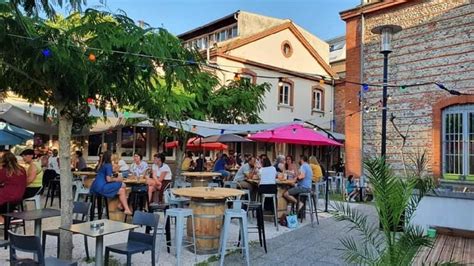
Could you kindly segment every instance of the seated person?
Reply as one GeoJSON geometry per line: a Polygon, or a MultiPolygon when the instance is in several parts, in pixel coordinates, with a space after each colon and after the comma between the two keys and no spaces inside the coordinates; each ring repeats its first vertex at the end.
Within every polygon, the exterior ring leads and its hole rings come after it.
{"type": "Polygon", "coordinates": [[[202,172],[206,170],[206,159],[204,155],[205,154],[200,154],[198,159],[196,161],[196,165],[194,169],[195,171],[202,172]]]}
{"type": "Polygon", "coordinates": [[[121,157],[119,154],[115,153],[112,155],[112,159],[113,171],[115,174],[116,172],[122,174],[123,179],[124,178],[128,178],[129,172],[130,167],[127,164],[121,157]]]}
{"type": "Polygon", "coordinates": [[[214,166],[213,171],[221,173],[222,178],[225,179],[230,176],[230,174],[227,170],[226,172],[227,156],[226,154],[219,154],[214,166]]]}
{"type": "Polygon", "coordinates": [[[310,156],[309,161],[313,174],[312,181],[316,183],[320,182],[323,176],[321,167],[318,161],[315,156],[310,156]]]}
{"type": "Polygon", "coordinates": [[[165,156],[162,152],[161,154],[155,154],[153,163],[152,168],[152,177],[147,180],[149,202],[152,202],[152,196],[155,191],[159,191],[159,202],[163,202],[163,191],[166,186],[171,182],[172,178],[172,173],[170,167],[165,162],[165,156]]]}
{"type": "Polygon", "coordinates": [[[135,153],[133,157],[133,161],[130,166],[129,173],[131,175],[137,178],[141,178],[145,175],[148,168],[148,163],[147,163],[144,161],[142,161],[143,156],[141,154],[137,153],[135,153]]]}
{"type": "Polygon", "coordinates": [[[259,185],[273,184],[277,184],[276,183],[277,172],[274,166],[272,166],[270,161],[267,157],[262,160],[262,167],[259,171],[260,175],[260,180],[259,185]]]}
{"type": "Polygon", "coordinates": [[[353,176],[354,175],[349,175],[346,182],[346,190],[347,196],[346,200],[349,201],[356,201],[355,198],[357,194],[357,190],[355,188],[357,187],[354,181],[353,176]]]}
{"type": "Polygon", "coordinates": [[[79,171],[82,171],[87,168],[87,164],[84,158],[83,159],[83,155],[82,151],[79,151],[79,150],[75,152],[75,159],[74,168],[79,171]]]}
{"type": "Polygon", "coordinates": [[[26,182],[27,186],[25,192],[23,196],[24,199],[29,198],[35,196],[38,191],[42,188],[43,182],[43,171],[41,167],[41,164],[33,159],[34,155],[34,151],[31,149],[25,149],[20,155],[23,159],[24,162],[28,165],[27,172],[27,178],[26,182]]]}
{"type": "Polygon", "coordinates": [[[247,181],[249,179],[254,179],[257,175],[257,170],[255,166],[256,161],[255,157],[251,156],[248,161],[248,162],[243,165],[237,172],[234,177],[233,181],[236,182],[238,187],[251,190],[250,191],[251,196],[254,200],[255,199],[254,194],[256,194],[255,187],[257,186],[247,181]]]}
{"type": "MultiPolygon", "coordinates": [[[[7,203],[13,203],[20,202],[23,198],[25,192],[26,186],[26,182],[27,178],[25,169],[19,165],[15,155],[8,151],[3,154],[2,159],[2,166],[0,170],[0,213],[7,213],[7,203]]],[[[0,224],[4,222],[3,216],[0,216],[0,224]]]]}
{"type": "MultiPolygon", "coordinates": [[[[311,192],[311,188],[312,178],[313,174],[311,168],[308,163],[308,159],[306,155],[302,155],[300,159],[300,165],[299,173],[293,181],[296,185],[295,187],[291,188],[283,194],[283,197],[293,204],[298,203],[296,198],[300,193],[311,192]]],[[[299,212],[303,206],[303,202],[299,202],[298,206],[296,207],[299,212]]]]}
{"type": "Polygon", "coordinates": [[[102,161],[102,165],[100,166],[95,179],[90,188],[90,192],[101,195],[107,198],[112,198],[118,195],[120,203],[118,208],[124,211],[125,214],[129,215],[133,214],[129,207],[127,201],[126,187],[123,182],[123,177],[114,177],[112,168],[111,155],[112,155],[110,151],[106,151],[103,155],[102,161]]]}
{"type": "Polygon", "coordinates": [[[190,171],[194,170],[195,165],[194,164],[193,157],[193,153],[189,151],[188,150],[187,155],[184,159],[181,166],[181,170],[184,171],[190,171]]]}

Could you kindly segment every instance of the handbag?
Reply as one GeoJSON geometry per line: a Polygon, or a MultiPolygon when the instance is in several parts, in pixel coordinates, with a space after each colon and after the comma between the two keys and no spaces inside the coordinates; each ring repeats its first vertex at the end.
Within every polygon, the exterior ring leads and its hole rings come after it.
{"type": "Polygon", "coordinates": [[[286,216],[287,223],[287,227],[290,228],[297,228],[298,226],[298,218],[296,214],[294,213],[292,213],[286,216]]]}

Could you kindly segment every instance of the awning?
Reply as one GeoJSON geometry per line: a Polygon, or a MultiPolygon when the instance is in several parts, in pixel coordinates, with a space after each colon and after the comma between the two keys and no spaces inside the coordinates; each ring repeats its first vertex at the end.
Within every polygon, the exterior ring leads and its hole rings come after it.
{"type": "MultiPolygon", "coordinates": [[[[50,119],[43,119],[44,107],[39,104],[31,104],[24,100],[18,99],[11,99],[7,98],[3,103],[0,103],[0,119],[17,126],[36,133],[47,134],[57,134],[58,129],[56,124],[50,119]]],[[[100,118],[96,124],[92,128],[84,130],[81,134],[85,134],[93,132],[102,132],[121,125],[124,125],[127,119],[141,118],[146,119],[146,115],[134,113],[128,113],[126,119],[124,114],[119,112],[116,117],[114,112],[110,110],[106,110],[106,119],[103,119],[103,113],[94,106],[90,104],[91,110],[89,114],[91,116],[100,118]]]]}

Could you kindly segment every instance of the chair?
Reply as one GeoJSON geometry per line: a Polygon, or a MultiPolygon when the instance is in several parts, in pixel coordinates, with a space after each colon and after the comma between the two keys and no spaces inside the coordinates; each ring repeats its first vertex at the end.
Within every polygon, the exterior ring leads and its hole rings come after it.
{"type": "Polygon", "coordinates": [[[237,182],[233,181],[225,181],[224,184],[224,188],[232,188],[237,189],[237,185],[238,186],[237,182]]]}
{"type": "MultiPolygon", "coordinates": [[[[5,217],[5,221],[3,226],[5,238],[5,240],[8,240],[8,230],[13,229],[14,226],[15,233],[19,226],[22,226],[24,234],[26,234],[26,228],[25,221],[23,220],[18,220],[20,219],[13,220],[12,221],[10,217],[5,217]]],[[[6,213],[14,212],[15,210],[22,211],[23,211],[23,207],[22,202],[9,202],[7,203],[6,204],[6,213]]]]}
{"type": "Polygon", "coordinates": [[[108,265],[110,252],[127,255],[127,265],[131,265],[131,255],[138,253],[142,253],[146,251],[151,251],[151,265],[155,265],[155,257],[156,236],[158,228],[159,216],[152,213],[148,213],[141,211],[136,211],[134,215],[132,220],[132,224],[136,225],[145,226],[153,228],[153,232],[150,236],[150,234],[133,231],[129,231],[128,239],[127,243],[123,243],[107,246],[106,245],[105,252],[105,265],[108,265]]]}
{"type": "Polygon", "coordinates": [[[244,250],[245,252],[246,261],[247,265],[250,265],[249,250],[248,229],[247,216],[247,212],[242,209],[242,201],[238,200],[231,200],[227,202],[232,204],[232,208],[225,211],[224,218],[224,223],[220,238],[220,266],[224,266],[224,260],[226,253],[227,237],[230,232],[231,222],[232,219],[238,219],[239,221],[241,241],[242,245],[239,248],[244,250]]]}
{"type": "Polygon", "coordinates": [[[166,189],[164,192],[165,203],[169,204],[172,207],[183,208],[184,206],[189,204],[190,200],[190,199],[183,197],[176,197],[171,191],[171,189],[166,189]]]}
{"type": "MultiPolygon", "coordinates": [[[[149,213],[153,213],[158,212],[158,213],[162,212],[164,218],[166,211],[170,208],[169,204],[165,203],[150,203],[148,210],[149,213]]],[[[156,230],[161,230],[166,233],[166,242],[170,244],[171,239],[170,230],[170,220],[168,217],[168,219],[164,221],[164,223],[163,227],[158,226],[156,230]]],[[[148,234],[151,228],[147,226],[146,231],[148,234]]],[[[170,252],[170,248],[168,246],[167,250],[169,254],[170,252]]]]}
{"type": "Polygon", "coordinates": [[[9,231],[10,243],[10,265],[21,265],[60,266],[78,266],[77,262],[62,260],[52,257],[44,258],[44,254],[41,247],[40,238],[36,236],[27,236],[19,235],[9,231]],[[30,259],[22,259],[17,257],[16,250],[28,253],[32,253],[36,255],[37,261],[30,259]]]}
{"type": "MultiPolygon", "coordinates": [[[[87,220],[91,203],[81,202],[73,202],[73,214],[80,216],[80,219],[73,219],[73,224],[77,224],[86,222],[87,220]]],[[[43,230],[42,235],[42,241],[43,245],[42,248],[43,254],[45,253],[46,239],[47,236],[53,236],[57,237],[57,257],[59,257],[60,241],[59,237],[60,233],[60,229],[54,229],[50,230],[43,230]]],[[[89,254],[87,236],[84,235],[84,244],[87,258],[89,261],[89,254]]]]}
{"type": "MultiPolygon", "coordinates": [[[[192,209],[175,208],[171,209],[168,209],[165,214],[165,222],[170,218],[176,218],[175,229],[175,245],[176,249],[177,265],[181,265],[181,253],[183,247],[192,246],[194,247],[195,261],[196,259],[196,247],[195,226],[194,217],[192,209]],[[183,241],[184,234],[185,220],[187,217],[191,218],[192,225],[193,241],[183,241]]],[[[170,247],[170,244],[167,240],[166,245],[168,247],[170,247]]]]}
{"type": "Polygon", "coordinates": [[[278,232],[279,228],[278,223],[277,200],[277,185],[275,184],[263,184],[258,186],[258,192],[259,194],[261,199],[262,209],[264,209],[264,204],[266,199],[268,198],[272,199],[273,203],[274,223],[278,232]]]}
{"type": "Polygon", "coordinates": [[[183,180],[176,180],[174,183],[174,187],[177,188],[183,188],[192,187],[192,184],[189,182],[187,182],[183,180]]]}
{"type": "Polygon", "coordinates": [[[99,220],[102,219],[103,209],[104,206],[101,204],[105,203],[106,215],[109,219],[108,199],[100,194],[91,193],[87,196],[90,197],[91,203],[92,203],[90,211],[90,221],[93,221],[95,217],[95,213],[96,203],[97,205],[97,216],[99,220]]]}
{"type": "Polygon", "coordinates": [[[54,199],[55,196],[57,195],[59,199],[59,205],[61,205],[61,197],[60,184],[60,180],[58,179],[53,179],[49,181],[48,190],[45,202],[44,208],[48,207],[47,206],[48,199],[51,197],[50,207],[52,207],[54,199]]]}
{"type": "Polygon", "coordinates": [[[35,206],[35,209],[41,209],[41,196],[43,192],[44,187],[41,187],[38,191],[34,196],[29,198],[23,199],[24,206],[26,206],[26,203],[30,201],[34,202],[35,206]]]}
{"type": "Polygon", "coordinates": [[[87,196],[90,192],[89,188],[86,188],[84,185],[82,180],[77,180],[73,181],[73,187],[75,187],[74,201],[78,201],[80,196],[84,196],[84,194],[87,198],[87,196]]]}

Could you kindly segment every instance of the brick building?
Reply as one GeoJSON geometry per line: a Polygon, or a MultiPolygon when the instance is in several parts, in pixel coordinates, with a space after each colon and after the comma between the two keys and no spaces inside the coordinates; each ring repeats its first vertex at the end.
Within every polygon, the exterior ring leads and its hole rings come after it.
{"type": "Polygon", "coordinates": [[[465,180],[474,181],[474,37],[474,0],[388,0],[384,1],[373,1],[342,12],[341,17],[346,23],[346,82],[344,86],[344,97],[340,101],[344,101],[346,148],[346,173],[360,175],[362,171],[362,162],[364,158],[380,154],[381,140],[381,111],[376,105],[382,98],[382,88],[378,86],[371,87],[364,93],[360,85],[347,83],[349,81],[372,84],[382,84],[383,56],[379,52],[381,38],[370,31],[377,25],[394,24],[401,26],[403,30],[395,35],[392,41],[392,52],[389,56],[389,84],[400,85],[436,82],[444,84],[447,88],[459,91],[467,95],[456,96],[443,91],[434,84],[411,87],[405,89],[389,88],[388,117],[395,116],[394,124],[406,138],[405,144],[391,122],[387,122],[387,160],[400,175],[410,170],[410,158],[426,150],[429,159],[428,172],[434,176],[461,182],[465,180]],[[377,107],[365,112],[364,105],[377,107]],[[361,105],[358,100],[360,92],[363,94],[361,105]]]}

